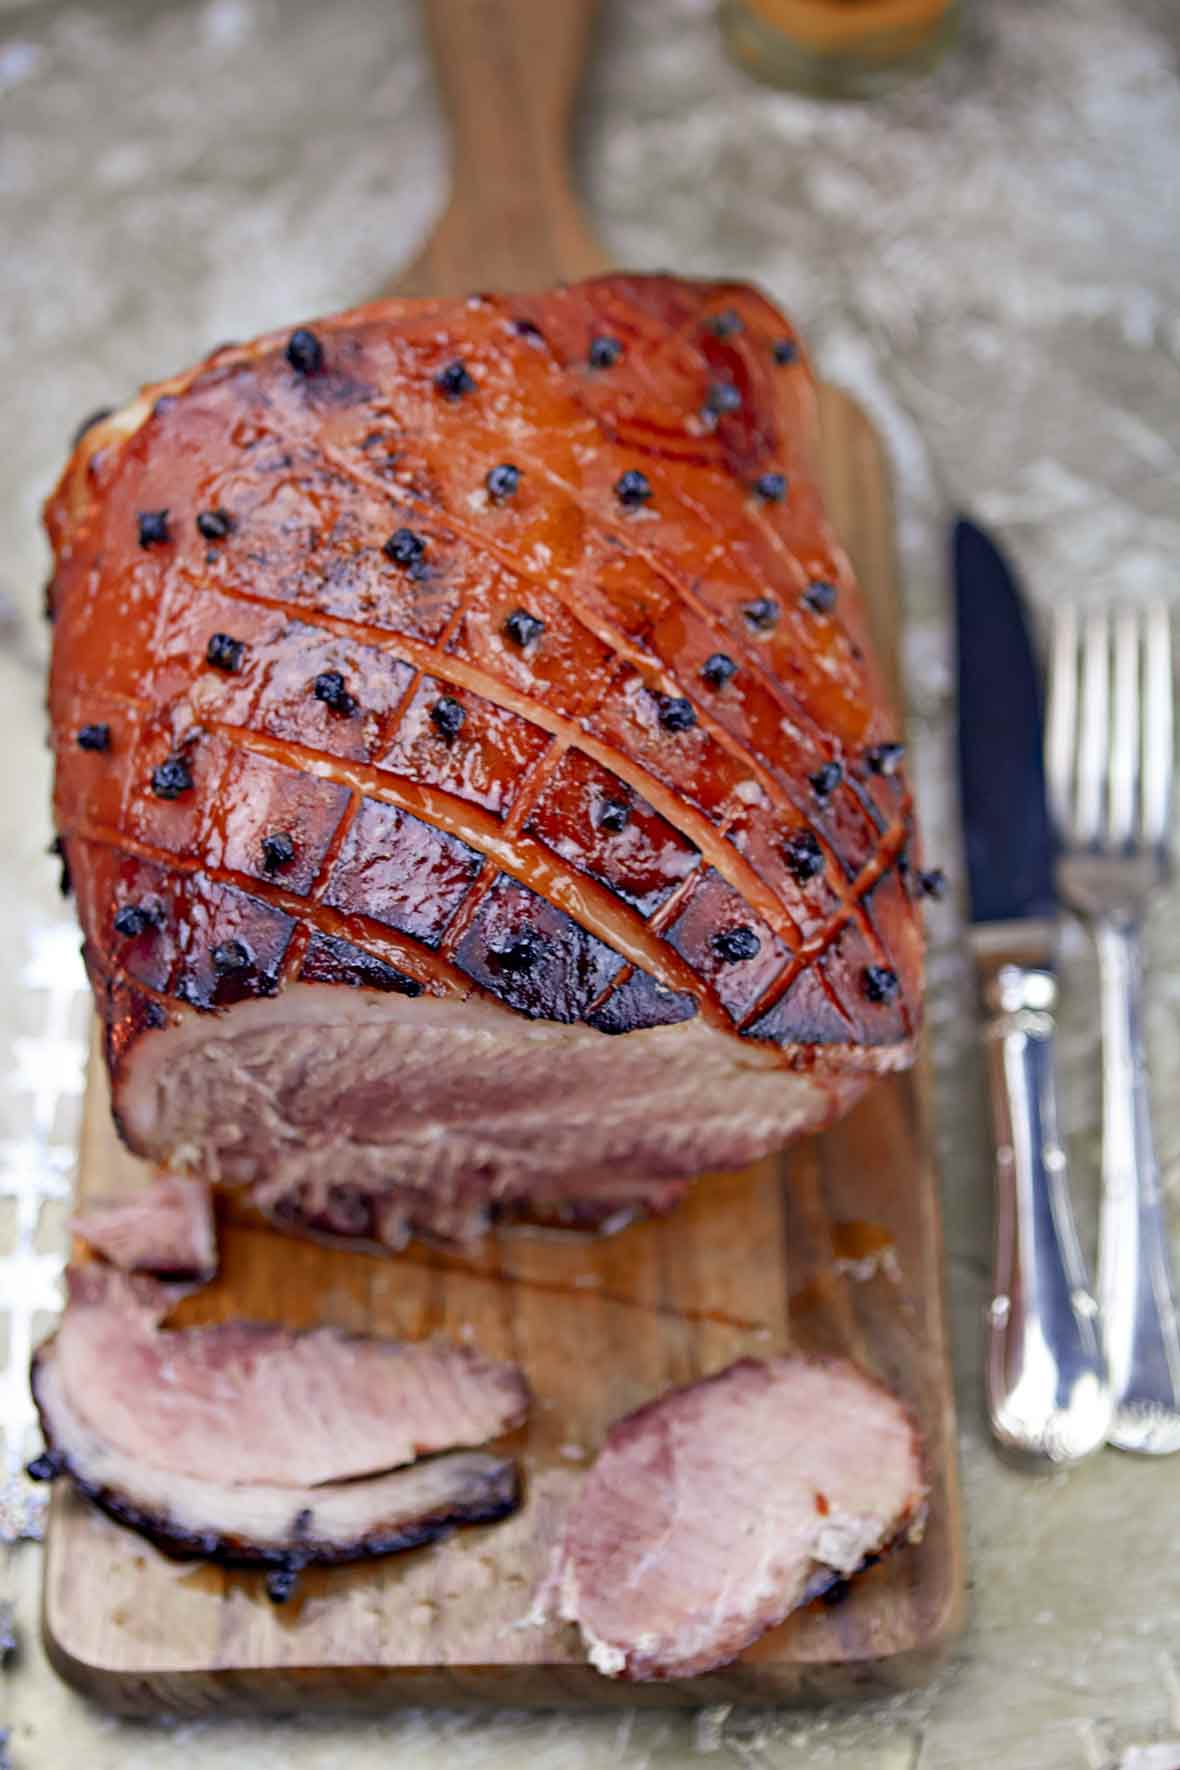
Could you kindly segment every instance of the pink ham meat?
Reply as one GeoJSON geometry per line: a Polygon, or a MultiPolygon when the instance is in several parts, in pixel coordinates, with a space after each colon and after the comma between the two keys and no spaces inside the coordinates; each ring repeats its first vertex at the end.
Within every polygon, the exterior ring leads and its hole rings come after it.
{"type": "Polygon", "coordinates": [[[481,1451],[463,1450],[361,1480],[310,1485],[243,1483],[179,1474],[158,1462],[144,1463],[84,1416],[67,1386],[56,1338],[39,1349],[33,1365],[33,1388],[48,1448],[30,1469],[40,1479],[67,1474],[78,1489],[114,1518],[138,1531],[172,1554],[271,1568],[268,1590],[277,1601],[289,1595],[296,1572],[309,1565],[342,1563],[421,1546],[460,1525],[494,1521],[513,1512],[519,1503],[519,1480],[512,1460],[481,1451]]]}
{"type": "Polygon", "coordinates": [[[71,1220],[70,1229],[97,1253],[119,1269],[176,1279],[207,1280],[217,1271],[218,1257],[210,1188],[203,1181],[167,1172],[158,1175],[148,1187],[124,1197],[95,1201],[85,1212],[71,1220]]]}
{"type": "Polygon", "coordinates": [[[528,1391],[519,1369],[441,1342],[397,1342],[321,1328],[296,1334],[276,1326],[237,1321],[177,1331],[159,1325],[178,1291],[93,1264],[69,1273],[69,1304],[52,1344],[63,1387],[80,1417],[127,1456],[177,1475],[211,1482],[305,1487],[353,1479],[408,1464],[421,1454],[481,1444],[520,1424],[528,1408],[528,1391]]]}
{"type": "Polygon", "coordinates": [[[763,1363],[746,1358],[705,1381],[668,1393],[615,1424],[569,1516],[561,1552],[562,1615],[580,1625],[592,1662],[603,1674],[638,1680],[694,1677],[730,1661],[803,1602],[862,1567],[868,1558],[913,1534],[923,1517],[925,1491],[915,1430],[900,1403],[851,1364],[786,1356],[763,1363]]]}
{"type": "Polygon", "coordinates": [[[271,1596],[284,1598],[299,1568],[384,1554],[431,1540],[456,1525],[503,1517],[520,1503],[515,1465],[503,1457],[467,1450],[518,1425],[528,1409],[528,1390],[518,1369],[442,1343],[402,1343],[320,1329],[299,1333],[246,1321],[170,1331],[159,1324],[187,1289],[94,1263],[68,1271],[69,1302],[58,1330],[33,1356],[32,1385],[47,1449],[28,1469],[39,1480],[67,1473],[78,1488],[111,1515],[176,1553],[272,1567],[271,1596]],[[450,1452],[408,1468],[424,1452],[450,1452]]]}

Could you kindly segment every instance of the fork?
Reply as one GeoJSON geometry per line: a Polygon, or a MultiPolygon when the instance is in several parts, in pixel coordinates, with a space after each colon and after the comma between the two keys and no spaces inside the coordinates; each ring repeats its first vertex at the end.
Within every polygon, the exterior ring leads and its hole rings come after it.
{"type": "Polygon", "coordinates": [[[1062,846],[1058,864],[1059,895],[1089,924],[1097,948],[1101,985],[1103,1131],[1098,1290],[1115,1411],[1107,1441],[1125,1450],[1158,1453],[1180,1450],[1180,1344],[1166,1224],[1152,1134],[1142,1030],[1141,924],[1149,899],[1167,878],[1174,758],[1171,634],[1168,609],[1159,604],[1107,614],[1064,609],[1055,622],[1050,663],[1046,753],[1050,796],[1062,846]]]}

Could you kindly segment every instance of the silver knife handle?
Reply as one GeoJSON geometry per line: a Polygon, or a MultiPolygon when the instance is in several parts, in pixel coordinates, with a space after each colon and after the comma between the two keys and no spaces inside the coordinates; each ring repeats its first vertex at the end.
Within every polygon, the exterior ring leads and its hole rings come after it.
{"type": "Polygon", "coordinates": [[[1180,1330],[1177,1323],[1166,1225],[1151,1127],[1146,1064],[1141,1029],[1142,984],[1138,928],[1131,922],[1100,918],[1095,927],[1102,979],[1103,1059],[1103,1176],[1098,1275],[1105,1339],[1116,1408],[1109,1441],[1126,1450],[1169,1452],[1180,1449],[1180,1330]]]}
{"type": "Polygon", "coordinates": [[[986,978],[988,1069],[995,1144],[997,1188],[994,1295],[989,1309],[986,1375],[988,1409],[995,1434],[1005,1447],[1061,1465],[1082,1459],[1104,1443],[1112,1414],[1097,1308],[1088,1281],[1073,1218],[1065,1153],[1058,1138],[1054,1077],[1056,981],[1051,969],[1000,963],[986,978]]]}

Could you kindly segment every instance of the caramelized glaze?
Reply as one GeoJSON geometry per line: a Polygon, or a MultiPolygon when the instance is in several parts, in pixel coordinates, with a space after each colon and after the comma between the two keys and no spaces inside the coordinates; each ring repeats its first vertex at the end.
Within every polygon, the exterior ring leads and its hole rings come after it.
{"type": "Polygon", "coordinates": [[[307,979],[413,992],[491,995],[522,1014],[620,1033],[696,1015],[802,1062],[810,1046],[904,1044],[918,1015],[922,939],[897,865],[913,835],[909,797],[851,569],[825,521],[811,460],[816,403],[810,369],[778,312],[748,287],[618,275],[536,296],[385,302],[221,352],[85,432],[46,510],[56,556],[51,704],[57,760],[56,817],[77,893],[92,978],[111,1019],[111,1057],[177,1001],[209,1011],[307,979]],[[130,938],[115,932],[115,913],[152,893],[164,913],[130,938]],[[152,773],[174,762],[175,794],[152,791],[152,773]],[[899,980],[888,1000],[870,982],[887,971],[899,980]],[[78,732],[103,729],[106,747],[79,743],[78,732]],[[247,962],[213,962],[236,942],[247,962]]]}

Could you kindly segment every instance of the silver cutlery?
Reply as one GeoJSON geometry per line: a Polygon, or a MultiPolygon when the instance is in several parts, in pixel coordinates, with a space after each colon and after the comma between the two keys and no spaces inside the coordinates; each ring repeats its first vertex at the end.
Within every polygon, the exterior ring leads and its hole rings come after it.
{"type": "Polygon", "coordinates": [[[988,1411],[995,1436],[1006,1448],[1061,1465],[1081,1460],[1105,1442],[1112,1410],[1100,1325],[1073,1219],[1067,1161],[1058,1133],[1054,1081],[1057,915],[1054,844],[1045,784],[1039,677],[1013,573],[991,539],[973,524],[961,518],[953,531],[953,561],[958,648],[959,768],[972,922],[971,938],[986,1015],[985,1034],[995,1150],[996,1218],[993,1294],[988,1313],[985,1375],[988,1411]]]}
{"type": "Polygon", "coordinates": [[[1180,1450],[1180,1344],[1166,1226],[1153,1141],[1142,1031],[1141,922],[1150,898],[1168,876],[1174,765],[1174,718],[1170,622],[1166,606],[1082,614],[1068,607],[1056,619],[1052,644],[1046,754],[1053,809],[1062,843],[1057,874],[1060,897],[1086,920],[1094,936],[1100,965],[1102,1050],[1102,1194],[1099,1231],[1098,1296],[1115,1410],[1108,1441],[1126,1450],[1159,1453],[1180,1450]]]}

